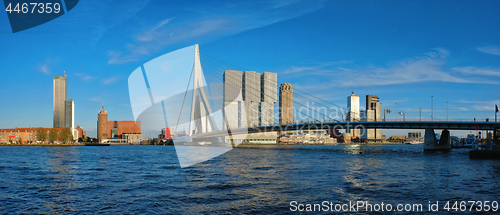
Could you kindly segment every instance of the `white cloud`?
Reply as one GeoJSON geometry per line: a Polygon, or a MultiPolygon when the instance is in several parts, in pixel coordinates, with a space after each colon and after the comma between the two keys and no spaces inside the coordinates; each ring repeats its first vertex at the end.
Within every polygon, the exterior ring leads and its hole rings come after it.
{"type": "Polygon", "coordinates": [[[50,74],[50,70],[48,66],[48,64],[42,64],[44,65],[39,65],[38,67],[38,71],[42,72],[44,75],[48,75],[50,74]]]}
{"type": "Polygon", "coordinates": [[[442,59],[442,55],[436,55],[440,58],[428,57],[419,57],[412,59],[402,61],[386,67],[380,67],[368,68],[352,74],[352,73],[348,75],[353,78],[343,77],[346,81],[342,81],[338,84],[345,86],[374,86],[387,85],[411,83],[434,81],[461,83],[476,83],[472,80],[454,76],[442,69],[446,62],[442,59]]]}
{"type": "Polygon", "coordinates": [[[445,58],[449,56],[449,51],[446,50],[442,48],[434,48],[432,51],[427,53],[428,56],[432,58],[445,58]]]}
{"type": "Polygon", "coordinates": [[[54,61],[53,59],[47,58],[46,58],[45,62],[38,65],[37,68],[38,71],[45,75],[49,75],[51,72],[51,66],[53,65],[54,61]]]}
{"type": "Polygon", "coordinates": [[[109,61],[108,59],[108,64],[120,64],[129,62],[138,60],[135,57],[131,56],[122,57],[122,52],[107,51],[110,57],[109,61]]]}
{"type": "Polygon", "coordinates": [[[103,102],[103,100],[102,96],[97,96],[95,97],[90,98],[87,100],[94,102],[103,102]]]}
{"type": "Polygon", "coordinates": [[[467,104],[471,104],[473,110],[480,111],[494,111],[495,107],[495,105],[500,105],[500,100],[478,101],[480,100],[465,100],[463,99],[456,102],[467,104]]]}
{"type": "Polygon", "coordinates": [[[477,75],[497,76],[499,76],[500,78],[500,69],[481,68],[474,67],[468,66],[470,67],[456,67],[451,69],[451,70],[466,74],[477,75]]]}
{"type": "Polygon", "coordinates": [[[102,80],[101,81],[103,85],[108,85],[114,83],[120,79],[120,76],[111,76],[107,78],[102,80]]]}
{"type": "Polygon", "coordinates": [[[158,37],[157,32],[157,30],[172,20],[174,18],[170,18],[162,21],[156,26],[149,30],[137,36],[137,40],[143,42],[148,42],[153,40],[157,38],[158,37]]]}
{"type": "Polygon", "coordinates": [[[303,76],[313,77],[318,75],[319,79],[315,87],[320,87],[325,89],[342,86],[348,87],[353,86],[374,86],[391,85],[434,81],[441,82],[464,83],[500,84],[500,80],[484,78],[476,75],[477,74],[496,76],[500,76],[500,70],[485,69],[470,67],[458,67],[450,69],[445,69],[449,52],[442,48],[436,48],[422,56],[418,56],[410,59],[403,60],[383,67],[378,67],[372,66],[364,68],[354,68],[356,69],[344,68],[347,66],[333,68],[328,64],[321,64],[317,66],[311,66],[307,67],[299,66],[294,66],[283,71],[282,73],[298,77],[303,76]]]}
{"type": "Polygon", "coordinates": [[[461,99],[463,100],[459,100],[455,102],[464,103],[477,103],[475,104],[480,103],[491,104],[495,104],[496,102],[496,104],[500,103],[500,100],[491,100],[487,101],[473,100],[469,100],[461,99]]]}
{"type": "Polygon", "coordinates": [[[494,46],[483,46],[481,47],[477,47],[476,50],[484,53],[495,55],[500,55],[500,49],[498,47],[494,46]]]}
{"type": "Polygon", "coordinates": [[[482,111],[492,111],[494,110],[494,106],[479,105],[475,105],[473,106],[475,110],[482,111]]]}
{"type": "Polygon", "coordinates": [[[73,34],[72,36],[75,42],[81,42],[87,45],[97,43],[103,36],[107,34],[109,30],[125,22],[134,16],[149,4],[150,0],[131,1],[115,0],[107,0],[105,1],[79,1],[78,5],[72,10],[69,16],[67,16],[63,19],[56,19],[53,21],[51,26],[55,26],[68,34],[73,34]],[[79,26],[79,28],[74,28],[74,26],[79,26]]]}
{"type": "Polygon", "coordinates": [[[323,1],[318,1],[310,2],[296,1],[292,2],[279,0],[280,1],[265,1],[209,3],[198,5],[187,4],[186,8],[179,8],[179,14],[169,14],[168,18],[159,21],[147,29],[143,29],[132,36],[133,41],[126,45],[125,50],[119,51],[113,50],[109,52],[110,57],[109,64],[119,64],[134,61],[138,61],[143,56],[152,54],[157,52],[169,45],[188,42],[197,43],[208,41],[254,29],[263,27],[310,13],[323,7],[323,1]]]}
{"type": "Polygon", "coordinates": [[[355,71],[355,70],[345,68],[341,67],[337,67],[336,69],[325,69],[325,67],[337,65],[348,64],[352,63],[352,61],[344,60],[340,60],[342,61],[337,61],[320,64],[321,65],[306,67],[308,66],[293,66],[290,68],[280,73],[281,74],[291,75],[292,74],[296,76],[317,75],[324,76],[322,75],[327,75],[331,74],[337,70],[348,71],[348,72],[355,71]]]}
{"type": "Polygon", "coordinates": [[[89,81],[95,78],[84,73],[75,73],[75,77],[76,76],[82,80],[85,81],[89,81]]]}

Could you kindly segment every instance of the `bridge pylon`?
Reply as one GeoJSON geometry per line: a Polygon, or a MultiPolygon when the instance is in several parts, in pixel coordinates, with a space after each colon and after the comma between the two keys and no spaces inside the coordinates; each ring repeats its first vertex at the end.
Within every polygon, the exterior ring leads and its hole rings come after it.
{"type": "Polygon", "coordinates": [[[424,147],[424,151],[447,151],[451,150],[451,148],[450,133],[448,129],[444,129],[441,134],[439,141],[436,139],[434,129],[430,128],[426,128],[425,131],[424,147]]]}
{"type": "Polygon", "coordinates": [[[193,80],[193,93],[189,126],[189,131],[188,136],[192,136],[193,134],[206,133],[218,130],[213,116],[212,110],[208,101],[207,94],[204,89],[203,77],[203,73],[200,60],[199,49],[199,45],[195,43],[195,58],[193,67],[194,71],[193,80]]]}

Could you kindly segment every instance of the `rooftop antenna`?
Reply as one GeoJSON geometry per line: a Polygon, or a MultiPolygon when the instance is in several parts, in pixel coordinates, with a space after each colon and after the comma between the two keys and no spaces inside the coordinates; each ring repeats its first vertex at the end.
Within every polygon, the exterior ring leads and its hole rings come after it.
{"type": "Polygon", "coordinates": [[[64,72],[64,76],[66,76],[65,73],[65,69],[64,72]]]}

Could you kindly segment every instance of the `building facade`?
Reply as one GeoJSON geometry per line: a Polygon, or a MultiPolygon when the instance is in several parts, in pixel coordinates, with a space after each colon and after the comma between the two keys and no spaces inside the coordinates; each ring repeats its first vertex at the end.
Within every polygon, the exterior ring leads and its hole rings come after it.
{"type": "Polygon", "coordinates": [[[99,140],[110,139],[123,139],[126,133],[128,138],[138,136],[138,134],[141,134],[141,125],[140,121],[109,121],[107,113],[102,106],[102,110],[98,114],[98,123],[97,121],[98,126],[97,135],[99,140]]]}
{"type": "Polygon", "coordinates": [[[245,72],[234,70],[225,70],[223,77],[223,98],[224,104],[223,112],[225,128],[254,127],[264,125],[274,125],[274,105],[277,101],[277,73],[264,72],[262,75],[253,71],[245,71],[245,72]]]}
{"type": "Polygon", "coordinates": [[[290,83],[282,83],[280,87],[279,100],[279,124],[284,125],[289,124],[293,124],[294,117],[293,114],[293,88],[290,83]]]}
{"type": "Polygon", "coordinates": [[[98,113],[97,133],[97,139],[101,139],[99,140],[106,139],[110,139],[110,135],[108,129],[108,120],[107,111],[104,110],[102,106],[102,110],[98,113]]]}
{"type": "Polygon", "coordinates": [[[75,128],[74,125],[74,101],[71,99],[66,99],[65,104],[65,127],[73,129],[75,128]]]}
{"type": "Polygon", "coordinates": [[[412,139],[416,139],[422,137],[421,132],[408,132],[408,138],[412,139]]]}
{"type": "Polygon", "coordinates": [[[65,120],[65,110],[67,95],[67,76],[55,75],[53,78],[53,127],[56,128],[61,128],[65,126],[66,125],[65,120]]]}
{"type": "Polygon", "coordinates": [[[21,144],[34,143],[37,141],[45,141],[49,140],[49,136],[51,131],[54,131],[61,134],[62,128],[16,128],[14,129],[0,129],[0,144],[12,143],[15,144],[21,144]],[[37,136],[37,132],[42,132],[46,133],[45,138],[46,139],[40,140],[37,136]]]}
{"type": "Polygon", "coordinates": [[[83,138],[87,137],[86,133],[87,132],[83,130],[83,128],[78,125],[75,129],[78,131],[78,138],[83,138]]]}
{"type": "Polygon", "coordinates": [[[268,126],[274,124],[274,105],[277,101],[277,73],[265,72],[261,75],[261,96],[260,113],[259,120],[260,118],[259,126],[268,126]]]}
{"type": "MultiPolygon", "coordinates": [[[[360,129],[360,139],[367,140],[371,140],[375,139],[375,129],[360,129]]],[[[359,112],[361,117],[360,120],[363,121],[371,122],[374,121],[374,111],[372,110],[363,110],[359,112]]]]}
{"type": "Polygon", "coordinates": [[[261,82],[260,73],[256,73],[255,71],[245,71],[243,74],[242,83],[243,99],[245,107],[246,115],[247,127],[254,127],[259,125],[259,116],[261,100],[261,82]]]}
{"type": "Polygon", "coordinates": [[[225,129],[234,128],[238,128],[243,127],[242,116],[242,107],[243,103],[242,86],[242,71],[232,70],[226,70],[223,75],[223,122],[225,129]]]}
{"type": "MultiPolygon", "coordinates": [[[[378,96],[372,95],[367,95],[366,98],[366,110],[364,113],[364,120],[362,121],[382,121],[382,105],[379,101],[379,100],[378,96]]],[[[363,129],[363,131],[361,131],[362,137],[361,136],[362,139],[371,140],[382,140],[382,130],[380,129],[363,129]]],[[[363,119],[363,113],[362,115],[361,113],[362,117],[363,119]]]]}
{"type": "MultiPolygon", "coordinates": [[[[352,94],[348,97],[347,98],[347,108],[346,121],[351,122],[358,122],[360,119],[360,108],[359,110],[360,105],[359,96],[355,95],[352,91],[352,94]]],[[[352,140],[353,139],[359,138],[359,129],[355,129],[350,128],[346,129],[346,133],[350,134],[352,140]]]]}

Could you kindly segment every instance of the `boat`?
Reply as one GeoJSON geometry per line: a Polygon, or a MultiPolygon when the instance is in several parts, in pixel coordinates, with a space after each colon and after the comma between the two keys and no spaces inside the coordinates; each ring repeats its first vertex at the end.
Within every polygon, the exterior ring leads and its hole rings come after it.
{"type": "Polygon", "coordinates": [[[465,142],[464,145],[466,147],[473,147],[475,145],[476,141],[475,135],[473,134],[468,134],[464,141],[465,142]]]}

